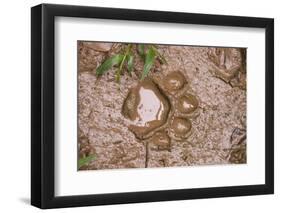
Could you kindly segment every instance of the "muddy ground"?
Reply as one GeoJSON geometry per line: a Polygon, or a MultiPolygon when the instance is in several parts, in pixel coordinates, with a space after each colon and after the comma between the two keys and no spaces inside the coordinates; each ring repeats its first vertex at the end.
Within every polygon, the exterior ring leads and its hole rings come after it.
{"type": "Polygon", "coordinates": [[[121,77],[120,83],[115,82],[114,69],[110,70],[97,79],[95,72],[97,67],[108,57],[120,51],[122,44],[109,44],[98,46],[93,42],[78,42],[78,128],[78,151],[79,159],[94,153],[95,159],[80,168],[81,170],[127,168],[160,167],[204,165],[239,163],[246,163],[246,80],[236,76],[236,80],[226,80],[213,71],[214,67],[219,66],[209,55],[211,48],[205,47],[158,45],[158,49],[166,59],[168,63],[163,65],[157,62],[148,78],[167,76],[171,72],[178,71],[182,73],[187,80],[189,86],[198,99],[199,103],[197,115],[191,118],[192,130],[190,135],[184,140],[178,141],[171,138],[169,149],[157,149],[153,143],[148,140],[138,139],[128,127],[129,121],[122,113],[122,106],[130,89],[138,84],[143,66],[142,58],[135,58],[134,69],[131,76],[125,71],[121,77]]]}

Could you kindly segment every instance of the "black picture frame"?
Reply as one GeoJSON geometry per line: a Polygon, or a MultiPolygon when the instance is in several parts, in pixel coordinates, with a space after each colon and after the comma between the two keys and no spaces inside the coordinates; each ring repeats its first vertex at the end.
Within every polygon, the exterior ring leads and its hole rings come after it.
{"type": "Polygon", "coordinates": [[[31,103],[31,204],[37,207],[45,209],[52,208],[114,204],[147,202],[221,197],[269,194],[274,193],[274,20],[269,18],[244,17],[186,13],[123,9],[119,9],[95,7],[42,4],[31,8],[31,103]],[[185,189],[170,190],[104,194],[63,196],[57,197],[54,195],[55,183],[54,159],[55,141],[55,107],[54,62],[55,56],[54,52],[55,48],[54,39],[54,21],[57,16],[69,17],[92,18],[154,22],[193,24],[258,28],[264,28],[266,33],[265,64],[266,115],[265,154],[265,184],[257,185],[235,186],[215,187],[211,188],[185,189]]]}

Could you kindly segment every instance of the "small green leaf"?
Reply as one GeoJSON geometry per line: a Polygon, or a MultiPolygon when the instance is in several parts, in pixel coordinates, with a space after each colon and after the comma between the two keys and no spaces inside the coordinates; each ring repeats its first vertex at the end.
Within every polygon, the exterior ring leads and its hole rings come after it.
{"type": "Polygon", "coordinates": [[[144,61],[145,57],[145,53],[144,44],[138,44],[138,52],[144,61]]]}
{"type": "Polygon", "coordinates": [[[142,80],[146,77],[147,77],[148,74],[154,63],[155,58],[156,54],[152,47],[150,47],[147,52],[145,56],[145,62],[142,75],[141,80],[142,80]]]}
{"type": "Polygon", "coordinates": [[[80,158],[78,164],[78,168],[80,168],[85,165],[89,163],[96,158],[95,155],[89,155],[89,156],[82,158],[80,158]]]}
{"type": "Polygon", "coordinates": [[[122,60],[124,56],[125,55],[120,54],[116,54],[118,55],[115,55],[109,58],[102,63],[96,70],[96,74],[99,76],[103,74],[103,73],[107,71],[114,66],[119,64],[122,60]]]}
{"type": "Polygon", "coordinates": [[[128,55],[127,59],[128,63],[127,61],[128,68],[128,72],[131,73],[133,68],[133,62],[134,58],[133,55],[128,55]]]}

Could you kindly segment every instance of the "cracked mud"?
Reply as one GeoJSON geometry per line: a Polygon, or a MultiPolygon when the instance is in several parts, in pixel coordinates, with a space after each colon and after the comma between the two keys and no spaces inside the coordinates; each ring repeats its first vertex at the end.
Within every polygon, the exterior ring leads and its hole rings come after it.
{"type": "Polygon", "coordinates": [[[155,64],[152,71],[145,80],[140,81],[139,77],[142,71],[143,62],[136,58],[134,65],[135,69],[131,76],[124,71],[119,84],[115,82],[114,73],[111,69],[98,79],[95,74],[95,70],[105,58],[119,51],[123,44],[115,43],[79,42],[78,47],[79,60],[78,81],[78,147],[79,157],[83,157],[93,154],[97,157],[87,165],[83,166],[80,170],[157,167],[185,166],[246,163],[246,50],[237,48],[224,48],[157,45],[159,49],[169,63],[163,65],[155,64]]]}

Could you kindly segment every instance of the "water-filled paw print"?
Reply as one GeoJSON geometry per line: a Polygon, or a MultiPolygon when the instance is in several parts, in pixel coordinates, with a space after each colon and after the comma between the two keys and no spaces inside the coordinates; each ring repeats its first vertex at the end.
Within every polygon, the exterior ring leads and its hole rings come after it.
{"type": "Polygon", "coordinates": [[[128,94],[124,101],[122,109],[122,113],[129,121],[129,129],[138,139],[143,140],[148,139],[150,143],[154,144],[156,149],[161,150],[170,150],[171,139],[179,142],[187,139],[192,132],[192,118],[198,115],[199,100],[195,93],[193,92],[188,83],[188,79],[179,71],[174,71],[165,76],[160,76],[144,79],[146,80],[140,82],[129,90],[128,94]]]}

